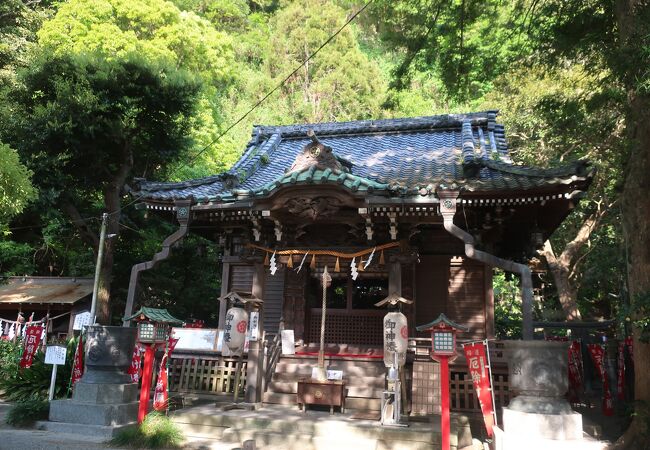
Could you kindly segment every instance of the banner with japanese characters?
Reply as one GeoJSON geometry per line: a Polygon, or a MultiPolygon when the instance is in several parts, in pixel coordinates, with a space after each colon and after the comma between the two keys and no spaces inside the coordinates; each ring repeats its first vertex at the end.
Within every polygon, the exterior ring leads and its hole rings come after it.
{"type": "Polygon", "coordinates": [[[569,401],[576,404],[579,400],[579,394],[583,385],[583,368],[581,348],[581,344],[579,340],[571,341],[568,352],[568,364],[569,386],[569,401]]]}
{"type": "Polygon", "coordinates": [[[603,346],[598,344],[588,344],[588,349],[596,370],[600,375],[603,386],[603,399],[602,410],[604,415],[611,416],[614,414],[613,405],[613,400],[605,367],[604,360],[605,352],[603,346]]]}
{"type": "Polygon", "coordinates": [[[79,336],[79,341],[75,353],[73,362],[73,366],[71,378],[71,384],[74,388],[75,383],[83,376],[84,369],[83,362],[83,338],[81,333],[79,336]]]}
{"type": "Polygon", "coordinates": [[[170,337],[168,341],[166,349],[161,360],[154,395],[153,408],[158,411],[164,411],[168,406],[168,361],[179,339],[177,339],[170,337]]]}
{"type": "Polygon", "coordinates": [[[39,324],[39,326],[30,326],[26,327],[25,335],[24,340],[24,349],[22,357],[20,363],[20,368],[28,368],[32,365],[34,356],[37,350],[40,343],[42,332],[42,328],[39,324]]]}
{"type": "Polygon", "coordinates": [[[625,396],[624,388],[625,382],[625,342],[618,342],[618,359],[617,395],[618,400],[624,400],[625,396]]]}
{"type": "Polygon", "coordinates": [[[142,367],[142,355],[145,349],[140,344],[136,344],[133,351],[132,360],[131,364],[127,372],[131,377],[131,380],[136,383],[139,381],[141,373],[142,367]]]}
{"type": "Polygon", "coordinates": [[[477,398],[479,402],[483,416],[488,436],[493,436],[494,414],[491,384],[491,377],[487,355],[487,346],[485,341],[467,344],[463,344],[463,348],[468,366],[469,372],[472,379],[477,398]]]}

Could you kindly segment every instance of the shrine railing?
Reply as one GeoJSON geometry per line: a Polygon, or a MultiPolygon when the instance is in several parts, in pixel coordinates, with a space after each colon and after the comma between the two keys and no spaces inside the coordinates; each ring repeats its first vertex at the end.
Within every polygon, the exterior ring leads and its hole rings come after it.
{"type": "Polygon", "coordinates": [[[265,334],[265,338],[264,345],[265,349],[264,360],[264,382],[263,391],[265,391],[267,385],[271,382],[277,363],[280,359],[282,354],[282,344],[280,331],[276,334],[268,333],[265,334]]]}
{"type": "Polygon", "coordinates": [[[240,358],[227,357],[217,354],[182,354],[173,354],[169,364],[169,388],[170,392],[208,394],[234,394],[238,364],[240,369],[239,385],[240,395],[243,395],[245,387],[247,362],[245,358],[240,358]]]}

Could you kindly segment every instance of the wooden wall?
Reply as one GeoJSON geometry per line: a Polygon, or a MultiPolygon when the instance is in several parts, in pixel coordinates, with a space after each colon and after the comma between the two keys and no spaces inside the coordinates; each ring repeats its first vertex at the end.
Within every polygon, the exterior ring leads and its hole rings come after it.
{"type": "MultiPolygon", "coordinates": [[[[265,271],[264,299],[264,327],[265,331],[276,333],[282,316],[282,309],[285,281],[285,271],[282,267],[272,276],[268,270],[265,271]]],[[[251,292],[253,283],[254,269],[254,265],[238,265],[230,265],[229,287],[229,291],[237,290],[238,291],[251,292]]]]}
{"type": "Polygon", "coordinates": [[[459,339],[484,339],[488,334],[487,320],[491,320],[491,313],[486,309],[487,287],[486,275],[490,278],[491,272],[481,263],[466,258],[438,255],[420,255],[420,262],[416,267],[415,320],[417,325],[425,324],[437,318],[440,313],[444,313],[453,321],[470,327],[470,332],[460,334],[459,339]]]}

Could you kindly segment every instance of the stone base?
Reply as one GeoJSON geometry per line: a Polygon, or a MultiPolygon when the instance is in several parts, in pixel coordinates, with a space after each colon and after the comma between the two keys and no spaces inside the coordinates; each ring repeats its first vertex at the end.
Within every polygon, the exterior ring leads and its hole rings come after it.
{"type": "Polygon", "coordinates": [[[73,402],[78,403],[103,404],[122,404],[137,401],[139,389],[137,383],[121,384],[103,384],[87,383],[80,381],[75,384],[73,396],[73,402]]]}
{"type": "Polygon", "coordinates": [[[102,404],[80,403],[70,399],[68,400],[57,400],[50,403],[49,421],[54,422],[64,422],[74,424],[109,426],[115,426],[133,423],[137,418],[139,402],[135,402],[116,404],[102,404]]]}
{"type": "Polygon", "coordinates": [[[39,421],[35,423],[36,429],[60,433],[73,434],[87,436],[91,436],[106,440],[112,439],[124,430],[136,427],[137,423],[126,424],[117,426],[83,425],[73,423],[57,422],[39,421]]]}
{"type": "Polygon", "coordinates": [[[538,438],[532,438],[524,434],[505,432],[495,425],[494,430],[494,439],[493,450],[550,450],[607,450],[609,443],[591,439],[587,437],[578,439],[564,440],[558,440],[538,438]]]}
{"type": "Polygon", "coordinates": [[[531,439],[568,440],[581,440],[583,435],[582,424],[582,417],[579,413],[573,412],[566,414],[550,414],[526,412],[519,411],[504,407],[503,410],[503,422],[504,430],[511,435],[518,435],[530,440],[531,439]]]}

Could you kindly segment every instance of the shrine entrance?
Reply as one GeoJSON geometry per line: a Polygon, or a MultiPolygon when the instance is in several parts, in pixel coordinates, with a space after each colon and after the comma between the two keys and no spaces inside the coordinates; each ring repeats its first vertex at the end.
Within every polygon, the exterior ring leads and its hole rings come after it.
{"type": "MultiPolygon", "coordinates": [[[[327,302],[325,334],[325,342],[329,344],[345,344],[359,346],[381,347],[383,343],[382,330],[382,321],[385,311],[373,306],[388,295],[388,272],[383,272],[359,273],[357,280],[353,280],[347,273],[341,274],[333,274],[332,286],[327,290],[327,302]]],[[[317,276],[311,274],[308,279],[307,294],[306,298],[308,314],[306,332],[306,343],[318,343],[320,338],[322,291],[317,276]]]]}

